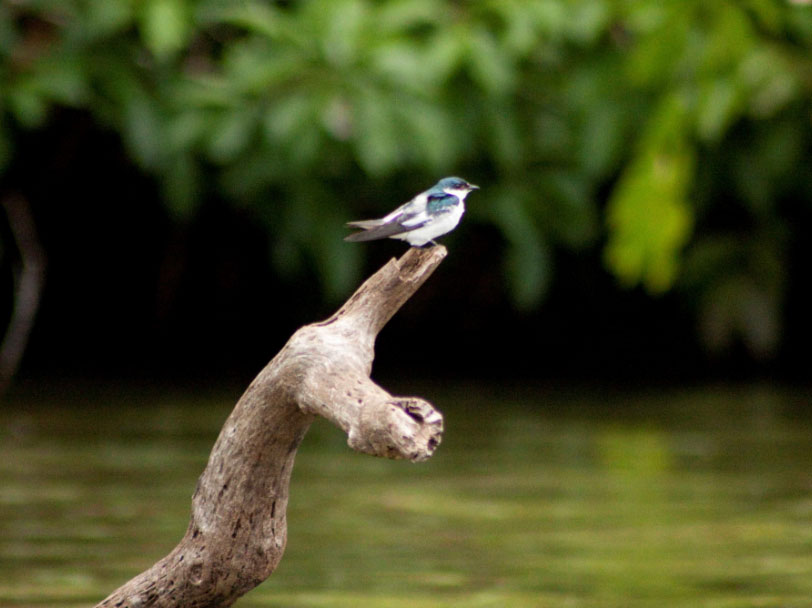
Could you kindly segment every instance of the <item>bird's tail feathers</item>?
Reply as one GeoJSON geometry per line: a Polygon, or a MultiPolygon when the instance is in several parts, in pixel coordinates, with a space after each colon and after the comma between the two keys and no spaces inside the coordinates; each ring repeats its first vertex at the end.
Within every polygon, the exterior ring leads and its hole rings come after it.
{"type": "Polygon", "coordinates": [[[361,231],[349,235],[344,238],[345,241],[356,242],[375,240],[381,239],[382,238],[387,238],[379,235],[379,234],[367,231],[361,231]]]}
{"type": "Polygon", "coordinates": [[[346,224],[348,227],[357,228],[364,230],[369,230],[373,228],[377,227],[383,224],[383,220],[379,219],[374,219],[370,220],[351,221],[346,224]]]}
{"type": "Polygon", "coordinates": [[[344,240],[354,242],[376,240],[389,237],[389,230],[380,228],[384,225],[383,219],[366,220],[354,221],[346,223],[348,227],[361,229],[361,232],[357,232],[347,236],[344,240]]]}
{"type": "Polygon", "coordinates": [[[384,222],[380,220],[364,220],[366,221],[350,222],[348,225],[352,227],[361,228],[362,231],[350,235],[344,240],[353,241],[365,241],[376,240],[395,236],[413,229],[419,228],[422,224],[417,224],[408,228],[397,222],[384,222]]]}

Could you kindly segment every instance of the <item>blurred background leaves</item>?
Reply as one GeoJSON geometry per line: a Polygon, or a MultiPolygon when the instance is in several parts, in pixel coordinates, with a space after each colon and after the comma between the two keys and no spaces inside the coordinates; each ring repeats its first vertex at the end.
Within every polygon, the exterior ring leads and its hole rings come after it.
{"type": "Polygon", "coordinates": [[[696,332],[710,351],[721,351],[738,341],[756,358],[772,358],[781,346],[787,295],[793,289],[792,258],[805,238],[810,210],[812,115],[812,6],[778,0],[732,2],[593,0],[493,1],[407,0],[294,0],[283,2],[203,0],[14,0],[0,5],[0,165],[4,187],[25,191],[28,172],[13,162],[20,149],[72,109],[88,115],[96,127],[113,132],[138,170],[154,179],[166,214],[177,227],[190,224],[206,200],[217,199],[245,212],[268,235],[268,259],[277,275],[295,280],[314,272],[329,303],[345,297],[364,273],[364,250],[342,244],[345,221],[383,213],[446,174],[460,174],[484,187],[469,207],[469,221],[487,236],[486,247],[498,247],[505,292],[520,313],[538,309],[552,289],[565,255],[596,255],[624,289],[640,286],[653,297],[675,292],[696,321],[696,332]]]}

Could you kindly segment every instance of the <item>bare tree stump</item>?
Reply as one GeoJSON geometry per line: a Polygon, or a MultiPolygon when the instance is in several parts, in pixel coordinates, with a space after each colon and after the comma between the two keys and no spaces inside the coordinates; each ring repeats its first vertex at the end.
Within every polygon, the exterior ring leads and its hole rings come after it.
{"type": "Polygon", "coordinates": [[[427,401],[416,397],[394,397],[370,380],[376,336],[385,324],[432,273],[448,252],[442,245],[425,249],[410,248],[398,261],[393,259],[368,279],[336,314],[325,321],[300,328],[252,382],[224,424],[193,495],[191,519],[184,538],[168,555],[115,591],[97,606],[106,607],[219,607],[232,605],[238,598],[267,578],[280,562],[286,544],[286,513],[290,477],[296,451],[316,414],[326,417],[345,431],[352,449],[377,456],[421,461],[430,457],[442,438],[443,417],[427,401]]]}

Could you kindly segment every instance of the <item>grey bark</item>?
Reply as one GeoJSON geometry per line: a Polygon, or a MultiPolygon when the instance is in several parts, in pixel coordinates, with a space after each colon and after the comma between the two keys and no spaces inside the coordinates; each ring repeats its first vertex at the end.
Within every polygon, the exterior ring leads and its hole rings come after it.
{"type": "Polygon", "coordinates": [[[216,607],[232,605],[239,597],[266,579],[274,571],[282,556],[286,541],[286,511],[290,478],[296,449],[317,414],[334,422],[348,434],[348,444],[357,451],[389,458],[421,461],[430,457],[442,438],[442,415],[420,397],[394,397],[370,380],[376,335],[407,299],[420,287],[447,254],[443,246],[425,249],[410,248],[398,261],[393,259],[368,279],[336,314],[325,321],[300,328],[247,389],[224,424],[193,495],[191,519],[184,538],[168,555],[115,591],[97,606],[106,607],[216,607]]]}
{"type": "Polygon", "coordinates": [[[6,211],[9,227],[20,256],[20,265],[15,282],[13,308],[0,348],[0,395],[5,393],[18,369],[27,345],[39,305],[45,278],[46,255],[40,243],[32,213],[28,201],[20,195],[12,194],[3,198],[2,205],[6,211]]]}

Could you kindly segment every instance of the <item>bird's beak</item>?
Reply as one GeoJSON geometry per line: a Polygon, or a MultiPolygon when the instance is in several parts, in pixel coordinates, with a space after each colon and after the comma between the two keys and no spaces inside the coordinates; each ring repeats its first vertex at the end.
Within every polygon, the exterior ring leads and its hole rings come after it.
{"type": "Polygon", "coordinates": [[[469,190],[476,190],[480,189],[479,186],[473,184],[469,184],[469,190]]]}

